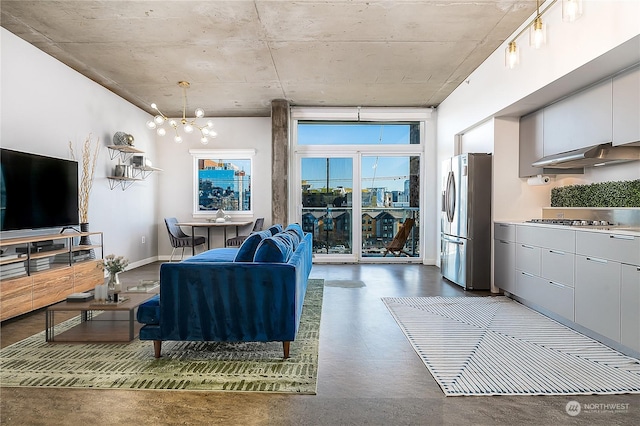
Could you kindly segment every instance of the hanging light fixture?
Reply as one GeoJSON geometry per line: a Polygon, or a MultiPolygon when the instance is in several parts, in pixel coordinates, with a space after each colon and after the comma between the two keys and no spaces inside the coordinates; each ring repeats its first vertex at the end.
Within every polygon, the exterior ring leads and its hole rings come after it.
{"type": "Polygon", "coordinates": [[[160,136],[166,135],[166,130],[163,126],[166,121],[173,129],[175,133],[174,141],[180,144],[183,140],[178,130],[180,126],[184,132],[190,134],[196,129],[200,130],[201,136],[200,140],[202,144],[207,144],[210,138],[214,138],[218,135],[213,129],[213,122],[209,120],[203,125],[199,124],[196,120],[204,117],[205,113],[202,108],[195,109],[195,118],[186,118],[186,106],[187,102],[186,91],[190,86],[190,83],[186,81],[179,81],[177,85],[183,89],[183,114],[181,120],[170,119],[161,112],[155,103],[151,103],[151,107],[159,113],[151,120],[146,123],[149,129],[156,129],[156,133],[160,136]]]}
{"type": "Polygon", "coordinates": [[[562,17],[563,21],[568,22],[572,22],[578,19],[582,14],[582,0],[562,0],[562,17]]]}
{"type": "Polygon", "coordinates": [[[515,68],[519,63],[519,51],[517,45],[515,41],[511,41],[508,45],[505,51],[505,65],[510,69],[515,68]]]}
{"type": "Polygon", "coordinates": [[[543,23],[542,18],[540,12],[540,0],[537,0],[537,14],[535,19],[530,27],[530,44],[533,48],[538,49],[544,45],[546,41],[546,27],[543,23]]]}

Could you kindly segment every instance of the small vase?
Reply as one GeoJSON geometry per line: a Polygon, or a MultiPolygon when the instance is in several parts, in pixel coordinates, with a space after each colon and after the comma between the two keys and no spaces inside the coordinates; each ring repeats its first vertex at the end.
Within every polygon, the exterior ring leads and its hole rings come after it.
{"type": "MultiPolygon", "coordinates": [[[[88,246],[94,245],[88,235],[84,235],[86,236],[81,236],[79,241],[79,245],[88,246]]],[[[78,252],[78,254],[82,254],[86,253],[89,254],[89,258],[91,259],[95,259],[95,254],[93,249],[88,249],[90,250],[82,250],[78,252]]],[[[84,222],[86,223],[80,223],[80,231],[83,232],[89,232],[89,223],[84,222]]]]}
{"type": "MultiPolygon", "coordinates": [[[[92,245],[92,242],[89,236],[85,235],[86,236],[81,236],[80,239],[79,244],[82,245],[92,245]]],[[[89,223],[80,223],[80,231],[83,232],[89,232],[89,223]]]]}
{"type": "Polygon", "coordinates": [[[119,272],[117,273],[110,273],[109,278],[108,284],[108,288],[109,292],[120,291],[121,287],[121,285],[119,279],[119,272]]]}

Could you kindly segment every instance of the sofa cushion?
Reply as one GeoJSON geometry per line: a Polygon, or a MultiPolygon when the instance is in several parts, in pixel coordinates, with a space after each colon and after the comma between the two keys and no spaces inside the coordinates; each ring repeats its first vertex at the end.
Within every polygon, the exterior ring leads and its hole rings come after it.
{"type": "Polygon", "coordinates": [[[204,252],[181,261],[186,263],[213,262],[232,262],[236,256],[238,248],[215,248],[204,252]]]}
{"type": "Polygon", "coordinates": [[[298,236],[299,241],[302,241],[304,238],[304,232],[300,224],[296,223],[292,223],[287,226],[285,230],[287,231],[291,231],[295,232],[298,236]]]}
{"type": "Polygon", "coordinates": [[[160,320],[160,295],[157,295],[140,305],[137,311],[137,322],[144,324],[159,324],[160,320]]]}
{"type": "Polygon", "coordinates": [[[237,252],[233,261],[236,262],[252,262],[255,255],[255,251],[262,240],[271,236],[271,232],[267,230],[254,233],[247,237],[237,252]]]}
{"type": "Polygon", "coordinates": [[[287,263],[293,252],[291,241],[290,243],[285,237],[271,236],[273,237],[266,238],[261,241],[256,251],[253,261],[258,262],[287,263]]]}
{"type": "Polygon", "coordinates": [[[276,224],[267,229],[270,231],[271,235],[274,235],[278,233],[283,231],[283,229],[282,225],[278,224],[276,224]]]}

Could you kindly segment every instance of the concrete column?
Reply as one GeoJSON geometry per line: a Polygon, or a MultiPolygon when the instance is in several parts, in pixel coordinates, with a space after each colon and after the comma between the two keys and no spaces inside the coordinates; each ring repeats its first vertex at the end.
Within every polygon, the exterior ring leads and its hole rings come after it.
{"type": "Polygon", "coordinates": [[[272,224],[280,223],[285,227],[288,223],[288,193],[289,137],[289,106],[288,101],[280,99],[272,101],[271,107],[272,129],[272,224]]]}

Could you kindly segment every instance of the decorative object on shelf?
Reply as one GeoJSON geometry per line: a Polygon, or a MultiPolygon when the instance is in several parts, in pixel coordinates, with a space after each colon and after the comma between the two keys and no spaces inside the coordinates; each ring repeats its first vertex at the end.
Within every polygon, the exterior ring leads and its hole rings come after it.
{"type": "Polygon", "coordinates": [[[223,210],[222,209],[218,209],[216,213],[215,220],[215,222],[220,223],[222,223],[226,221],[227,220],[226,217],[227,216],[223,210]]]}
{"type": "MultiPolygon", "coordinates": [[[[82,149],[81,168],[82,172],[79,191],[79,217],[80,223],[88,223],[88,215],[89,199],[92,187],[99,150],[100,146],[98,137],[94,144],[92,140],[92,135],[90,134],[85,140],[82,149]]],[[[71,141],[69,141],[69,147],[72,159],[76,160],[75,155],[71,141]]]]}
{"type": "Polygon", "coordinates": [[[640,207],[640,179],[635,180],[625,181],[604,182],[584,185],[573,185],[551,189],[551,207],[640,207]]]}
{"type": "MultiPolygon", "coordinates": [[[[81,236],[79,241],[79,245],[86,246],[92,246],[93,243],[88,235],[81,236]]],[[[77,251],[78,256],[87,254],[89,259],[95,259],[95,254],[93,248],[85,251],[77,251]]],[[[80,224],[80,232],[89,232],[89,223],[84,222],[80,224]]]]}
{"type": "Polygon", "coordinates": [[[128,259],[126,259],[122,256],[117,256],[117,258],[114,254],[110,254],[104,257],[104,268],[108,271],[109,275],[108,287],[111,292],[121,290],[120,285],[118,274],[126,269],[129,263],[128,259]]]}
{"type": "Polygon", "coordinates": [[[116,132],[113,136],[113,141],[114,145],[122,145],[133,146],[134,144],[134,137],[130,134],[128,134],[124,132],[116,132]]]}
{"type": "Polygon", "coordinates": [[[95,287],[94,294],[94,300],[98,303],[100,303],[106,301],[108,292],[106,283],[102,285],[98,285],[95,287]]]}
{"type": "Polygon", "coordinates": [[[146,179],[153,171],[161,171],[161,169],[152,167],[151,161],[142,156],[145,152],[128,145],[108,145],[110,159],[118,159],[118,164],[114,167],[112,175],[107,177],[111,191],[119,184],[123,191],[128,188],[136,181],[140,181],[146,179]],[[131,164],[125,164],[130,160],[131,164]]]}
{"type": "Polygon", "coordinates": [[[180,125],[184,132],[189,134],[193,132],[194,128],[199,130],[201,134],[201,143],[207,145],[209,138],[214,138],[218,135],[213,129],[213,122],[209,120],[203,125],[199,124],[196,120],[204,117],[205,113],[202,108],[195,108],[195,118],[186,118],[186,109],[187,101],[186,90],[190,87],[190,83],[186,81],[179,81],[177,85],[183,89],[183,114],[181,120],[170,119],[161,112],[155,103],[151,103],[151,107],[159,113],[151,120],[146,123],[149,129],[156,129],[156,133],[160,136],[166,135],[166,129],[162,127],[167,120],[175,132],[174,142],[179,143],[183,141],[182,137],[178,131],[180,125]]]}

